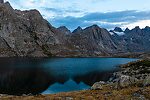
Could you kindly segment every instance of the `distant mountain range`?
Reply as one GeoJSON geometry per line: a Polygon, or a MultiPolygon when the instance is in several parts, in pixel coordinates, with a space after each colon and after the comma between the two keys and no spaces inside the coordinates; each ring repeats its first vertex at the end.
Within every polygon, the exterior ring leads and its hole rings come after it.
{"type": "Polygon", "coordinates": [[[0,56],[3,57],[17,56],[40,57],[47,57],[51,56],[68,57],[92,57],[105,56],[109,56],[126,53],[146,52],[150,52],[150,27],[145,27],[144,29],[140,29],[138,26],[131,30],[130,31],[127,27],[124,32],[121,28],[117,27],[113,30],[109,31],[103,28],[101,28],[97,25],[93,25],[84,29],[83,30],[80,26],[72,32],[69,30],[64,26],[62,26],[58,28],[53,27],[49,22],[45,20],[37,10],[22,11],[13,9],[9,3],[10,2],[4,2],[2,1],[4,0],[0,1],[0,56]]]}

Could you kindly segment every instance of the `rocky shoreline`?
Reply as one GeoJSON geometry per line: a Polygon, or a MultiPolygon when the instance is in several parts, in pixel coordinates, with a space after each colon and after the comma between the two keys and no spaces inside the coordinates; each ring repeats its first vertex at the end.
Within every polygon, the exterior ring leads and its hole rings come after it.
{"type": "MultiPolygon", "coordinates": [[[[138,87],[142,89],[148,88],[150,85],[150,59],[146,59],[144,60],[140,60],[133,62],[123,65],[120,66],[120,71],[114,73],[112,78],[110,78],[110,80],[106,82],[101,82],[103,81],[95,83],[91,88],[91,89],[96,90],[101,90],[99,89],[103,90],[103,85],[105,88],[105,85],[109,85],[110,86],[114,88],[112,89],[118,89],[118,90],[131,87],[138,87]]],[[[149,100],[150,98],[149,96],[148,99],[146,99],[143,95],[143,100],[149,100]]],[[[141,96],[138,98],[141,100],[140,97],[141,99],[141,96]]],[[[148,95],[150,92],[150,91],[148,91],[148,95]]]]}
{"type": "MultiPolygon", "coordinates": [[[[150,85],[150,83],[146,83],[146,85],[144,82],[150,78],[150,60],[139,60],[134,62],[133,62],[123,65],[120,66],[120,70],[117,72],[115,72],[110,80],[105,83],[106,85],[106,83],[109,84],[113,84],[113,83],[117,85],[122,84],[124,84],[125,86],[121,85],[120,87],[124,88],[126,86],[125,84],[128,83],[128,85],[135,84],[133,83],[138,83],[139,81],[141,82],[143,81],[143,86],[150,85]]],[[[99,83],[104,84],[103,82],[99,82],[99,83]]],[[[118,85],[117,87],[119,87],[118,85]]]]}

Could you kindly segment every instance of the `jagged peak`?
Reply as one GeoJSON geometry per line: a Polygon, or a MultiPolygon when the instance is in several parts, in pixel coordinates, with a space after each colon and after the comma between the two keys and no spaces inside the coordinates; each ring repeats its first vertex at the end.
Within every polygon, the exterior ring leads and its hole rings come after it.
{"type": "Polygon", "coordinates": [[[122,28],[119,27],[115,27],[114,31],[119,32],[123,32],[122,28]]]}
{"type": "Polygon", "coordinates": [[[141,29],[139,28],[141,27],[137,26],[133,29],[141,29]]]}
{"type": "Polygon", "coordinates": [[[0,0],[0,4],[2,5],[6,5],[11,7],[12,8],[10,3],[8,1],[4,2],[4,0],[0,0]]]}
{"type": "Polygon", "coordinates": [[[141,30],[145,30],[143,31],[149,31],[150,29],[149,25],[148,27],[147,25],[146,27],[141,30]]]}
{"type": "Polygon", "coordinates": [[[61,26],[57,28],[58,30],[66,34],[70,34],[72,32],[65,26],[61,26]]]}
{"type": "Polygon", "coordinates": [[[148,26],[146,26],[145,29],[149,29],[150,27],[148,26]]]}
{"type": "Polygon", "coordinates": [[[139,26],[137,26],[130,31],[136,31],[141,30],[139,26]]]}
{"type": "Polygon", "coordinates": [[[77,28],[78,30],[82,30],[82,29],[79,25],[77,28]]]}
{"type": "Polygon", "coordinates": [[[56,29],[58,29],[69,30],[66,26],[61,26],[56,29]]]}
{"type": "Polygon", "coordinates": [[[129,27],[128,29],[127,27],[124,32],[125,32],[125,33],[130,31],[129,27]]]}
{"type": "Polygon", "coordinates": [[[3,12],[4,10],[4,14],[9,14],[9,16],[14,14],[14,10],[12,6],[11,6],[9,2],[4,2],[6,3],[0,3],[0,8],[3,12]]]}
{"type": "Polygon", "coordinates": [[[97,28],[101,28],[96,24],[94,24],[90,27],[97,28]]]}
{"type": "Polygon", "coordinates": [[[77,33],[82,31],[83,29],[79,26],[71,33],[77,33]]]}
{"type": "Polygon", "coordinates": [[[128,27],[124,30],[130,30],[128,27]]]}
{"type": "Polygon", "coordinates": [[[101,29],[98,25],[94,24],[94,25],[88,27],[83,30],[92,29],[101,29]]]}

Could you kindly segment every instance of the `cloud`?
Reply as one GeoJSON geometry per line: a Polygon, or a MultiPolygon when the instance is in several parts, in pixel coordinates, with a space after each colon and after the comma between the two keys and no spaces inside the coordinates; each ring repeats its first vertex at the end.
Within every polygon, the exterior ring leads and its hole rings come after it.
{"type": "MultiPolygon", "coordinates": [[[[139,1],[135,0],[71,0],[73,1],[67,0],[6,0],[9,1],[14,8],[24,10],[34,9],[38,9],[41,13],[45,19],[49,20],[50,23],[56,27],[58,27],[64,25],[68,27],[68,28],[72,30],[76,28],[77,26],[86,27],[93,24],[97,24],[101,27],[103,27],[109,29],[116,27],[116,26],[123,27],[130,25],[131,25],[131,23],[141,22],[145,20],[150,20],[150,12],[149,5],[150,1],[146,0],[139,1]],[[143,2],[147,2],[145,4],[141,5],[143,2]]],[[[137,24],[132,24],[132,26],[133,26],[137,24]]],[[[147,26],[146,24],[145,22],[145,26],[147,26]]]]}
{"type": "Polygon", "coordinates": [[[124,28],[129,27],[127,28],[132,29],[136,26],[139,26],[141,28],[145,28],[145,26],[150,26],[150,20],[142,20],[140,21],[139,21],[129,24],[122,26],[124,28]]]}
{"type": "MultiPolygon", "coordinates": [[[[102,27],[109,29],[113,28],[117,26],[121,27],[126,26],[127,26],[131,23],[134,23],[138,21],[146,20],[150,20],[150,11],[140,11],[132,10],[128,10],[126,11],[122,11],[112,12],[102,13],[98,12],[94,13],[88,13],[83,16],[79,17],[68,16],[66,17],[58,17],[51,19],[48,20],[53,24],[53,25],[58,26],[64,25],[71,29],[72,30],[76,28],[77,26],[86,27],[93,24],[97,24],[102,27]]],[[[146,22],[145,25],[147,24],[146,22]]]]}

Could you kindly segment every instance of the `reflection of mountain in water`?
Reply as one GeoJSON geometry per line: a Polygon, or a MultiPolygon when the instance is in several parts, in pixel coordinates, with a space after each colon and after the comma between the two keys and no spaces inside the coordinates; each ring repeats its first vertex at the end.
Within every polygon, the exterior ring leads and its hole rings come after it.
{"type": "Polygon", "coordinates": [[[57,93],[61,91],[65,92],[70,91],[82,90],[90,88],[91,87],[82,82],[78,83],[77,83],[74,81],[70,79],[71,80],[69,80],[63,84],[57,83],[54,84],[50,86],[47,90],[42,93],[45,94],[50,94],[57,93]]]}
{"type": "Polygon", "coordinates": [[[0,73],[0,93],[7,94],[15,94],[19,95],[20,94],[30,94],[28,93],[36,94],[41,92],[46,89],[49,85],[51,81],[50,79],[51,79],[48,74],[44,72],[45,71],[40,68],[33,68],[35,69],[31,68],[32,69],[28,68],[12,68],[9,67],[5,68],[0,68],[1,72],[0,73]]]}
{"type": "Polygon", "coordinates": [[[92,86],[95,82],[101,81],[104,80],[102,81],[106,81],[113,75],[111,74],[115,71],[108,71],[102,72],[96,71],[98,72],[94,71],[96,72],[88,72],[90,73],[76,75],[70,79],[70,78],[66,76],[67,77],[55,77],[56,81],[57,82],[51,85],[50,86],[47,90],[42,93],[44,94],[48,94],[52,93],[51,94],[60,92],[64,92],[71,91],[80,90],[89,89],[91,85],[92,86]]]}
{"type": "Polygon", "coordinates": [[[103,71],[105,72],[97,71],[92,72],[82,75],[78,75],[73,77],[73,80],[78,83],[83,82],[88,85],[91,86],[96,82],[101,81],[108,81],[109,79],[112,75],[115,70],[111,70],[113,71],[103,71]]]}
{"type": "MultiPolygon", "coordinates": [[[[111,66],[109,70],[100,70],[100,67],[105,67],[103,66],[98,66],[94,67],[93,63],[89,66],[85,65],[80,62],[81,63],[74,63],[73,61],[75,60],[84,61],[80,59],[75,58],[65,59],[67,60],[62,59],[64,64],[57,62],[57,59],[34,58],[0,58],[0,94],[12,94],[16,95],[27,94],[31,94],[29,93],[36,94],[41,93],[47,89],[49,86],[49,91],[57,92],[70,91],[76,90],[87,89],[89,86],[98,81],[103,80],[105,81],[108,80],[115,68],[111,66]],[[48,62],[52,63],[54,62],[58,64],[53,64],[45,67],[45,63],[47,63],[48,62]],[[80,71],[80,69],[85,70],[87,71],[80,71]],[[74,65],[75,66],[70,66],[70,65],[74,65]],[[59,67],[60,68],[62,69],[60,71],[59,67]],[[65,64],[68,63],[69,65],[65,64]],[[58,65],[60,66],[55,66],[58,65]],[[78,66],[80,67],[75,67],[78,66]],[[97,72],[96,70],[97,67],[97,72]]],[[[118,59],[112,61],[118,62],[113,65],[117,64],[122,64],[123,59],[118,59]]],[[[136,59],[124,59],[124,63],[127,62],[135,60],[136,59]]],[[[88,59],[88,62],[85,63],[91,62],[90,63],[95,61],[96,59],[94,61],[93,58],[90,62],[90,58],[83,59],[85,60],[88,59]]],[[[99,58],[98,60],[100,61],[106,58],[99,58]]],[[[109,59],[107,57],[107,60],[112,60],[111,58],[109,59]]],[[[107,62],[104,63],[108,64],[107,62]]]]}

